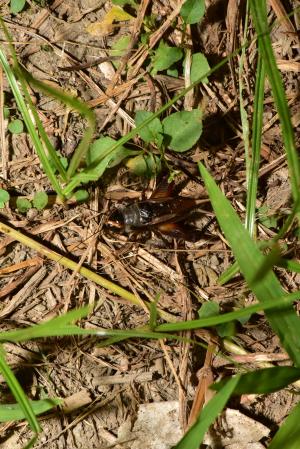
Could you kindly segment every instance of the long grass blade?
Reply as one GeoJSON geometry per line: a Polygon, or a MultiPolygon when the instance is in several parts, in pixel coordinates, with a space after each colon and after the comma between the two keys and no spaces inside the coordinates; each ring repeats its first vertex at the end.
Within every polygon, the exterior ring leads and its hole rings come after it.
{"type": "Polygon", "coordinates": [[[300,169],[299,158],[295,143],[293,129],[290,114],[280,73],[277,67],[270,36],[270,30],[268,25],[267,16],[266,1],[258,0],[251,0],[250,4],[259,43],[258,49],[261,54],[265,67],[267,76],[271,85],[273,95],[280,120],[285,150],[286,152],[290,176],[291,188],[294,201],[298,201],[300,194],[299,188],[300,184],[300,169]]]}
{"type": "MultiPolygon", "coordinates": [[[[236,213],[229,202],[220,190],[213,179],[203,165],[201,164],[199,168],[207,189],[215,212],[220,225],[230,245],[244,277],[249,287],[254,293],[259,301],[263,303],[268,299],[273,300],[275,304],[277,300],[285,294],[277,278],[271,270],[261,279],[257,279],[259,267],[263,265],[265,258],[252,240],[247,230],[245,229],[236,213]]],[[[266,311],[266,315],[274,331],[278,335],[283,346],[286,350],[297,366],[300,366],[300,320],[292,306],[283,309],[279,315],[277,311],[266,311]]]]}

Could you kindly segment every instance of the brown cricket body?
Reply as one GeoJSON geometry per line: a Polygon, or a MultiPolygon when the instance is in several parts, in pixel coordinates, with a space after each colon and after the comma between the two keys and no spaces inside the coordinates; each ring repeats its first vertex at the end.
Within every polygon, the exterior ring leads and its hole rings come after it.
{"type": "MultiPolygon", "coordinates": [[[[208,199],[198,199],[176,195],[172,195],[174,187],[174,183],[167,184],[166,177],[160,184],[149,199],[134,202],[117,209],[111,214],[107,223],[112,229],[128,233],[133,232],[138,233],[149,230],[158,231],[163,234],[184,239],[190,241],[196,241],[199,231],[191,226],[187,223],[187,218],[190,212],[201,204],[208,202],[208,199]]],[[[202,213],[209,214],[209,212],[201,210],[202,213]]]]}
{"type": "Polygon", "coordinates": [[[176,197],[178,198],[168,197],[170,198],[161,199],[151,198],[147,200],[133,203],[115,211],[111,216],[109,221],[112,226],[119,229],[123,229],[125,232],[138,231],[149,229],[156,229],[166,234],[174,233],[175,227],[169,225],[183,221],[186,217],[190,210],[196,207],[198,202],[194,198],[176,197]]]}

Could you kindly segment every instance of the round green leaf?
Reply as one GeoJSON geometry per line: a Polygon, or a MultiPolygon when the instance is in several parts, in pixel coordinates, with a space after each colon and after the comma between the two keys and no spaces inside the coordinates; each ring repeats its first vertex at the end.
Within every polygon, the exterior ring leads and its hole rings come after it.
{"type": "Polygon", "coordinates": [[[24,8],[26,1],[27,0],[11,0],[10,3],[10,10],[12,14],[17,14],[17,13],[22,11],[24,8]]]}
{"type": "MultiPolygon", "coordinates": [[[[191,82],[194,82],[198,80],[206,73],[210,70],[210,67],[206,58],[202,53],[194,53],[192,57],[191,72],[190,79],[191,77],[191,82]]],[[[208,83],[208,78],[204,77],[201,82],[204,83],[208,83]]]]}
{"type": "Polygon", "coordinates": [[[202,18],[204,16],[205,10],[205,1],[203,0],[187,0],[183,5],[180,11],[180,14],[186,24],[195,24],[199,22],[202,18]]]}
{"type": "Polygon", "coordinates": [[[198,140],[202,133],[202,112],[197,109],[190,111],[183,111],[174,113],[167,117],[163,121],[163,125],[164,135],[170,140],[167,143],[170,148],[177,152],[183,152],[189,150],[198,140]]]}
{"type": "Polygon", "coordinates": [[[24,126],[23,122],[20,120],[18,119],[14,119],[16,120],[11,121],[8,126],[8,130],[13,134],[18,134],[23,132],[24,126]]]}
{"type": "Polygon", "coordinates": [[[17,208],[20,213],[25,213],[32,207],[31,203],[28,199],[24,198],[17,198],[16,204],[17,208]]]}
{"type": "Polygon", "coordinates": [[[10,197],[9,193],[5,190],[4,189],[0,189],[0,201],[3,203],[5,203],[9,201],[10,197]]]}
{"type": "Polygon", "coordinates": [[[41,210],[45,208],[47,206],[48,202],[48,195],[44,192],[37,192],[34,196],[33,201],[33,205],[36,209],[41,210]]]}

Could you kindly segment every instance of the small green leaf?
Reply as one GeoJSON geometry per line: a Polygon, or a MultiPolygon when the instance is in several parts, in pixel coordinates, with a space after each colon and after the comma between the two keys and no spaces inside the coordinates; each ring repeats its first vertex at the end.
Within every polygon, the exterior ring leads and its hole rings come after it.
{"type": "MultiPolygon", "coordinates": [[[[300,368],[291,367],[285,366],[287,367],[277,367],[258,370],[241,375],[239,380],[234,390],[234,394],[238,395],[247,394],[265,394],[280,390],[286,387],[300,378],[300,368]]],[[[209,387],[214,390],[221,391],[227,383],[229,379],[225,379],[209,387]]]]}
{"type": "Polygon", "coordinates": [[[78,202],[82,202],[86,201],[89,197],[89,193],[85,190],[84,189],[80,189],[75,192],[74,193],[75,200],[78,202]]]}
{"type": "Polygon", "coordinates": [[[149,154],[141,154],[135,157],[130,159],[126,162],[126,166],[134,173],[139,176],[151,177],[157,175],[161,170],[161,162],[159,157],[148,153],[149,154]]]}
{"type": "Polygon", "coordinates": [[[227,323],[223,323],[216,326],[216,330],[218,334],[221,338],[230,337],[234,336],[236,333],[236,325],[234,321],[231,321],[227,323]]]}
{"type": "Polygon", "coordinates": [[[12,14],[16,14],[20,12],[24,9],[26,1],[27,0],[11,0],[10,3],[10,10],[12,14]]]}
{"type": "Polygon", "coordinates": [[[130,43],[130,36],[128,35],[127,35],[120,37],[112,46],[112,55],[115,56],[122,56],[126,53],[130,43]]]}
{"type": "Polygon", "coordinates": [[[5,190],[4,189],[0,189],[0,201],[3,203],[5,203],[9,201],[10,197],[9,193],[5,190]]]}
{"type": "MultiPolygon", "coordinates": [[[[161,145],[162,141],[162,134],[163,130],[162,125],[159,119],[155,118],[147,125],[142,128],[139,132],[140,137],[147,143],[153,142],[158,143],[161,145]]],[[[137,111],[135,118],[135,123],[137,127],[143,123],[143,122],[154,114],[148,111],[137,111]]]]}
{"type": "MultiPolygon", "coordinates": [[[[200,79],[202,75],[203,75],[209,71],[210,69],[207,59],[202,53],[196,53],[192,55],[191,72],[190,79],[191,77],[191,82],[194,82],[200,79]]],[[[208,83],[208,77],[204,77],[201,82],[204,83],[208,83]]]]}
{"type": "Polygon", "coordinates": [[[48,196],[45,192],[41,191],[43,192],[36,192],[33,199],[33,205],[36,209],[41,210],[45,208],[47,206],[48,202],[48,196]]]}
{"type": "Polygon", "coordinates": [[[115,143],[115,140],[108,136],[104,137],[101,137],[93,142],[90,146],[87,155],[86,159],[86,163],[88,167],[91,165],[101,161],[103,159],[108,155],[111,148],[115,143]]]}
{"type": "Polygon", "coordinates": [[[197,109],[190,111],[183,111],[174,113],[167,117],[163,121],[163,125],[164,135],[168,136],[169,140],[167,143],[168,146],[175,151],[179,152],[183,152],[189,150],[198,140],[202,133],[202,112],[197,109]]]}
{"type": "MultiPolygon", "coordinates": [[[[64,169],[67,169],[68,165],[68,159],[66,157],[62,156],[60,152],[58,151],[56,151],[57,156],[58,156],[61,163],[64,169]]],[[[52,170],[55,172],[57,172],[57,168],[55,163],[51,157],[50,155],[48,158],[48,160],[52,170]]]]}
{"type": "Polygon", "coordinates": [[[276,228],[277,226],[277,217],[273,215],[270,215],[269,209],[267,205],[262,205],[258,210],[258,216],[259,222],[268,228],[276,228]]]}
{"type": "Polygon", "coordinates": [[[215,302],[211,301],[209,301],[204,303],[203,303],[201,307],[198,312],[199,318],[205,318],[218,315],[219,313],[219,304],[215,302]]]}
{"type": "Polygon", "coordinates": [[[174,68],[169,68],[167,71],[167,75],[175,78],[178,78],[179,74],[178,69],[174,68]]]}
{"type": "Polygon", "coordinates": [[[117,165],[124,159],[131,155],[136,154],[136,151],[128,149],[121,145],[113,151],[110,150],[116,143],[113,139],[107,136],[108,137],[102,137],[93,142],[90,146],[88,151],[86,160],[87,164],[87,170],[86,168],[85,173],[88,183],[89,181],[89,174],[91,174],[91,180],[95,180],[95,175],[99,179],[102,175],[106,168],[111,168],[117,165]]]}
{"type": "Polygon", "coordinates": [[[13,134],[19,134],[23,132],[24,126],[23,122],[19,119],[14,119],[16,120],[11,121],[8,126],[8,130],[13,134]]]}
{"type": "Polygon", "coordinates": [[[24,198],[17,198],[16,203],[17,208],[20,213],[25,213],[32,207],[31,203],[28,199],[24,198]]]}
{"type": "Polygon", "coordinates": [[[205,1],[203,0],[187,0],[183,5],[180,11],[180,14],[186,24],[195,24],[199,22],[202,18],[204,16],[205,10],[205,1]]]}
{"type": "MultiPolygon", "coordinates": [[[[203,303],[203,304],[198,312],[199,316],[199,318],[207,318],[213,316],[219,315],[219,304],[215,302],[211,301],[210,301],[203,303]]],[[[226,337],[230,337],[234,335],[235,335],[235,331],[236,329],[235,324],[232,320],[231,322],[220,324],[216,326],[216,329],[219,336],[223,338],[226,337]]]]}
{"type": "Polygon", "coordinates": [[[153,67],[152,68],[152,74],[155,75],[160,71],[166,70],[171,67],[171,66],[182,58],[183,54],[182,49],[175,47],[171,47],[162,41],[161,40],[159,46],[151,58],[153,67]]]}
{"type": "Polygon", "coordinates": [[[142,33],[140,36],[140,41],[142,45],[148,45],[151,35],[150,31],[149,33],[142,33]]]}
{"type": "Polygon", "coordinates": [[[8,107],[4,107],[3,110],[3,114],[5,119],[8,119],[10,115],[10,109],[8,107]]]}

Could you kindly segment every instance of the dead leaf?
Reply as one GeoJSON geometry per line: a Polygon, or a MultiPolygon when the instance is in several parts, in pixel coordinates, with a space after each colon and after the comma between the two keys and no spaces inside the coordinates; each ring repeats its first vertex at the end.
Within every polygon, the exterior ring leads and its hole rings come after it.
{"type": "Polygon", "coordinates": [[[115,5],[110,9],[104,17],[102,21],[93,23],[89,25],[86,29],[87,32],[93,36],[101,37],[110,34],[113,30],[114,26],[114,22],[118,22],[117,23],[134,19],[134,17],[126,12],[120,7],[115,5]]]}

